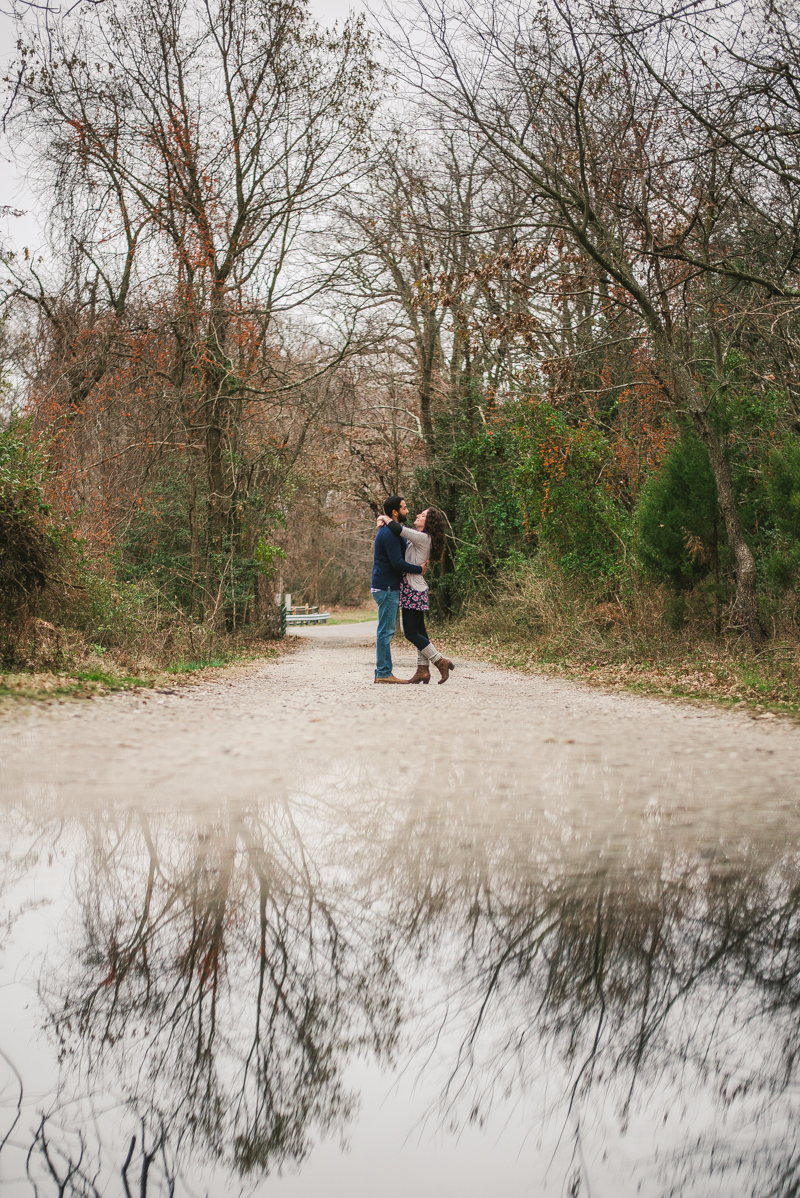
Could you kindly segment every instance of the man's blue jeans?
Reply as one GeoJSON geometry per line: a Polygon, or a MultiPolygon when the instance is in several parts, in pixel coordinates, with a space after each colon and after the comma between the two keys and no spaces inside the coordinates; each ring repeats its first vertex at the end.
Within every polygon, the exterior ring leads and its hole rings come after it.
{"type": "Polygon", "coordinates": [[[392,662],[390,645],[396,629],[397,616],[399,607],[399,590],[386,590],[373,592],[373,597],[378,606],[378,625],[376,650],[377,654],[376,665],[376,677],[386,677],[392,674],[392,662]]]}

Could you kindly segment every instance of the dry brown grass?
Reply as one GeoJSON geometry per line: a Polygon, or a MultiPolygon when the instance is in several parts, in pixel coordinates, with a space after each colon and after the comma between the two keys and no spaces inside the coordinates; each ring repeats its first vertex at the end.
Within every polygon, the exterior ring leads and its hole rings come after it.
{"type": "Polygon", "coordinates": [[[543,576],[532,570],[522,570],[501,582],[483,603],[474,603],[457,622],[449,624],[443,634],[449,650],[512,668],[579,678],[607,689],[625,689],[680,698],[744,706],[758,715],[771,713],[800,714],[800,645],[795,628],[776,628],[772,639],[756,654],[735,629],[714,636],[715,613],[699,595],[687,608],[685,624],[676,630],[669,621],[674,618],[674,601],[663,588],[631,578],[619,595],[597,597],[556,574],[543,576]]]}
{"type": "Polygon", "coordinates": [[[75,596],[54,586],[44,595],[37,612],[0,624],[0,696],[7,700],[72,696],[85,697],[138,686],[157,687],[164,679],[175,679],[242,660],[273,656],[289,649],[285,642],[274,640],[272,627],[249,628],[232,634],[190,620],[185,614],[143,587],[116,583],[112,578],[102,576],[89,578],[88,585],[77,588],[75,596]]]}
{"type": "Polygon", "coordinates": [[[135,690],[141,688],[160,690],[189,685],[221,669],[279,656],[293,651],[296,646],[291,639],[277,642],[230,637],[213,657],[181,659],[159,666],[146,657],[132,661],[124,655],[112,653],[102,656],[89,652],[83,659],[74,658],[69,666],[61,668],[0,672],[0,711],[8,710],[21,701],[59,702],[68,699],[89,699],[122,690],[135,690]]]}

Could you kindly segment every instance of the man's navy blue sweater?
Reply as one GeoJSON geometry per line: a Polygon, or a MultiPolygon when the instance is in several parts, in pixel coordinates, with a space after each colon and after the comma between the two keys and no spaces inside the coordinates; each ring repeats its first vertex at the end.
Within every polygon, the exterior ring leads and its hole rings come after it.
{"type": "Polygon", "coordinates": [[[404,573],[422,574],[422,566],[404,561],[405,541],[391,532],[387,526],[382,526],[377,534],[374,545],[374,559],[371,585],[374,590],[398,590],[404,573]]]}

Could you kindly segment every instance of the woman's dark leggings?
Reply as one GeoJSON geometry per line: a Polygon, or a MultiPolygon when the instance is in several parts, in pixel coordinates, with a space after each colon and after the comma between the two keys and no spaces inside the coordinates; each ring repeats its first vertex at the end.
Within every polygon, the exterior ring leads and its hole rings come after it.
{"type": "Polygon", "coordinates": [[[402,608],[402,624],[404,636],[421,651],[430,644],[430,640],[426,632],[424,612],[408,608],[402,608]]]}

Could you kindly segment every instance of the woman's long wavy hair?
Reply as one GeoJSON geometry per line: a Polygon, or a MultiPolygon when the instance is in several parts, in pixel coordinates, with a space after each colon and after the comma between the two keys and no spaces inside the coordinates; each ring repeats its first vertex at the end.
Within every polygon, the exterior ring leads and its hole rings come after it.
{"type": "Polygon", "coordinates": [[[441,561],[444,555],[446,525],[444,515],[437,509],[429,507],[423,531],[429,535],[431,539],[430,562],[435,563],[441,561]]]}

